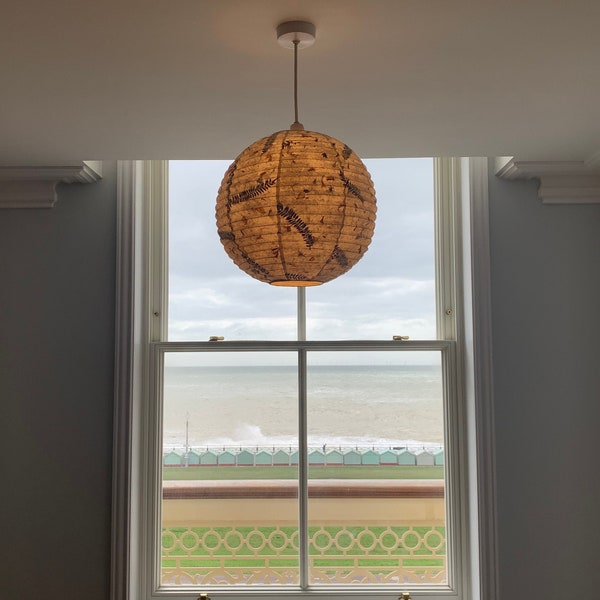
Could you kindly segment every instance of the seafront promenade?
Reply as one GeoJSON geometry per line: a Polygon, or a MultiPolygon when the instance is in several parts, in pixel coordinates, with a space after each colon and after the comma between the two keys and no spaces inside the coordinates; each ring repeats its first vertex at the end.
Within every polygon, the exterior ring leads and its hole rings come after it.
{"type": "MultiPolygon", "coordinates": [[[[446,533],[444,480],[422,480],[325,479],[308,481],[308,514],[309,572],[315,583],[328,584],[352,583],[365,584],[377,582],[397,583],[442,584],[446,582],[446,533]]],[[[299,558],[298,537],[298,485],[296,480],[207,480],[164,481],[162,496],[162,579],[165,584],[219,586],[245,583],[260,585],[297,583],[299,558]]]]}

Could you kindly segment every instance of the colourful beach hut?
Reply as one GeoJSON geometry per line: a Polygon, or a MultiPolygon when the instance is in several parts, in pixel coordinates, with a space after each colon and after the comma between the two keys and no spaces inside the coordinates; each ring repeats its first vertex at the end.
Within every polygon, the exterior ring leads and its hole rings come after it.
{"type": "Polygon", "coordinates": [[[234,453],[228,450],[224,450],[218,454],[217,459],[217,464],[220,466],[234,466],[236,463],[236,457],[234,453]]]}
{"type": "Polygon", "coordinates": [[[416,455],[416,462],[417,466],[434,466],[434,458],[433,454],[428,451],[423,451],[416,455]]]}
{"type": "Polygon", "coordinates": [[[390,449],[386,449],[388,450],[383,450],[380,454],[380,465],[394,465],[398,464],[398,456],[396,452],[390,449]]]}
{"type": "Polygon", "coordinates": [[[362,453],[362,465],[379,465],[380,461],[380,454],[372,450],[367,450],[362,453]]]}
{"type": "Polygon", "coordinates": [[[445,457],[444,456],[444,451],[443,449],[439,449],[433,453],[434,457],[434,464],[437,466],[443,466],[444,464],[445,457]]]}
{"type": "Polygon", "coordinates": [[[290,462],[290,453],[284,450],[280,449],[275,451],[273,455],[273,465],[280,466],[289,466],[290,462]]]}
{"type": "Polygon", "coordinates": [[[244,449],[237,453],[236,458],[236,464],[239,466],[254,466],[254,453],[246,449],[244,449]]]}
{"type": "Polygon", "coordinates": [[[217,454],[212,451],[208,450],[201,453],[200,456],[200,465],[205,466],[217,466],[217,454]]]}
{"type": "Polygon", "coordinates": [[[290,465],[298,465],[299,463],[299,454],[298,450],[296,450],[292,452],[290,456],[290,465]]]}
{"type": "Polygon", "coordinates": [[[308,461],[310,465],[321,465],[325,464],[325,457],[324,453],[320,450],[316,449],[309,451],[308,457],[308,461]]]}
{"type": "Polygon", "coordinates": [[[170,451],[163,456],[163,465],[168,467],[169,466],[181,466],[183,463],[182,456],[174,451],[170,451]]]}
{"type": "Polygon", "coordinates": [[[408,465],[413,466],[417,464],[416,459],[416,455],[408,450],[404,449],[399,452],[397,459],[399,465],[404,465],[404,466],[408,465]]]}
{"type": "Polygon", "coordinates": [[[360,465],[362,461],[361,453],[355,450],[349,450],[343,454],[343,465],[360,465]]]}
{"type": "Polygon", "coordinates": [[[200,454],[192,450],[191,450],[187,452],[186,460],[187,458],[186,463],[188,466],[198,466],[200,463],[200,454]]]}
{"type": "Polygon", "coordinates": [[[326,465],[343,465],[343,457],[342,453],[338,450],[333,449],[327,452],[326,457],[326,465]]]}
{"type": "Polygon", "coordinates": [[[273,463],[273,452],[265,450],[261,450],[256,453],[255,458],[255,465],[266,465],[271,466],[273,463]]]}

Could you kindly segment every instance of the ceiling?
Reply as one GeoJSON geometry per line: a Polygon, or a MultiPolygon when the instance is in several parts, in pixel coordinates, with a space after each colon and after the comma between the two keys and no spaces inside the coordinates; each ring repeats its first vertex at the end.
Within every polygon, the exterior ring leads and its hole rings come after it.
{"type": "Polygon", "coordinates": [[[363,157],[445,155],[513,155],[525,160],[584,160],[600,151],[600,2],[576,0],[452,0],[103,0],[5,0],[0,21],[0,165],[59,164],[81,159],[148,158],[232,158],[254,140],[289,126],[293,118],[292,91],[292,53],[276,44],[275,27],[281,21],[302,18],[317,25],[317,43],[300,53],[300,119],[306,127],[342,139],[363,157]]]}

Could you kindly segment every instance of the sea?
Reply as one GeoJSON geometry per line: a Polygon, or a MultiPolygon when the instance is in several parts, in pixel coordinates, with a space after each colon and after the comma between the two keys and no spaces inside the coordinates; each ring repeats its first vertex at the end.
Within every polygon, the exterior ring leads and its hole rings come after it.
{"type": "MultiPolygon", "coordinates": [[[[307,385],[307,430],[309,447],[328,448],[394,448],[431,449],[443,446],[444,415],[441,370],[439,366],[421,365],[313,365],[308,368],[307,385]]],[[[200,450],[210,448],[296,448],[298,444],[298,381],[296,368],[288,366],[169,366],[165,368],[163,403],[163,445],[165,450],[191,448],[200,450]]]]}

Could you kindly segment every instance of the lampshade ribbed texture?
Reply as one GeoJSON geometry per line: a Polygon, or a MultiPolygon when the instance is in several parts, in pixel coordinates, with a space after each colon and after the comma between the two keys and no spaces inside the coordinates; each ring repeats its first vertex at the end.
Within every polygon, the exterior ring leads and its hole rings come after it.
{"type": "Polygon", "coordinates": [[[376,210],[375,191],[369,174],[363,163],[347,145],[324,134],[301,130],[283,130],[254,142],[237,157],[226,172],[218,192],[216,214],[218,232],[226,252],[238,267],[258,280],[276,285],[306,286],[323,284],[345,273],[360,260],[369,246],[374,229],[376,210]]]}

